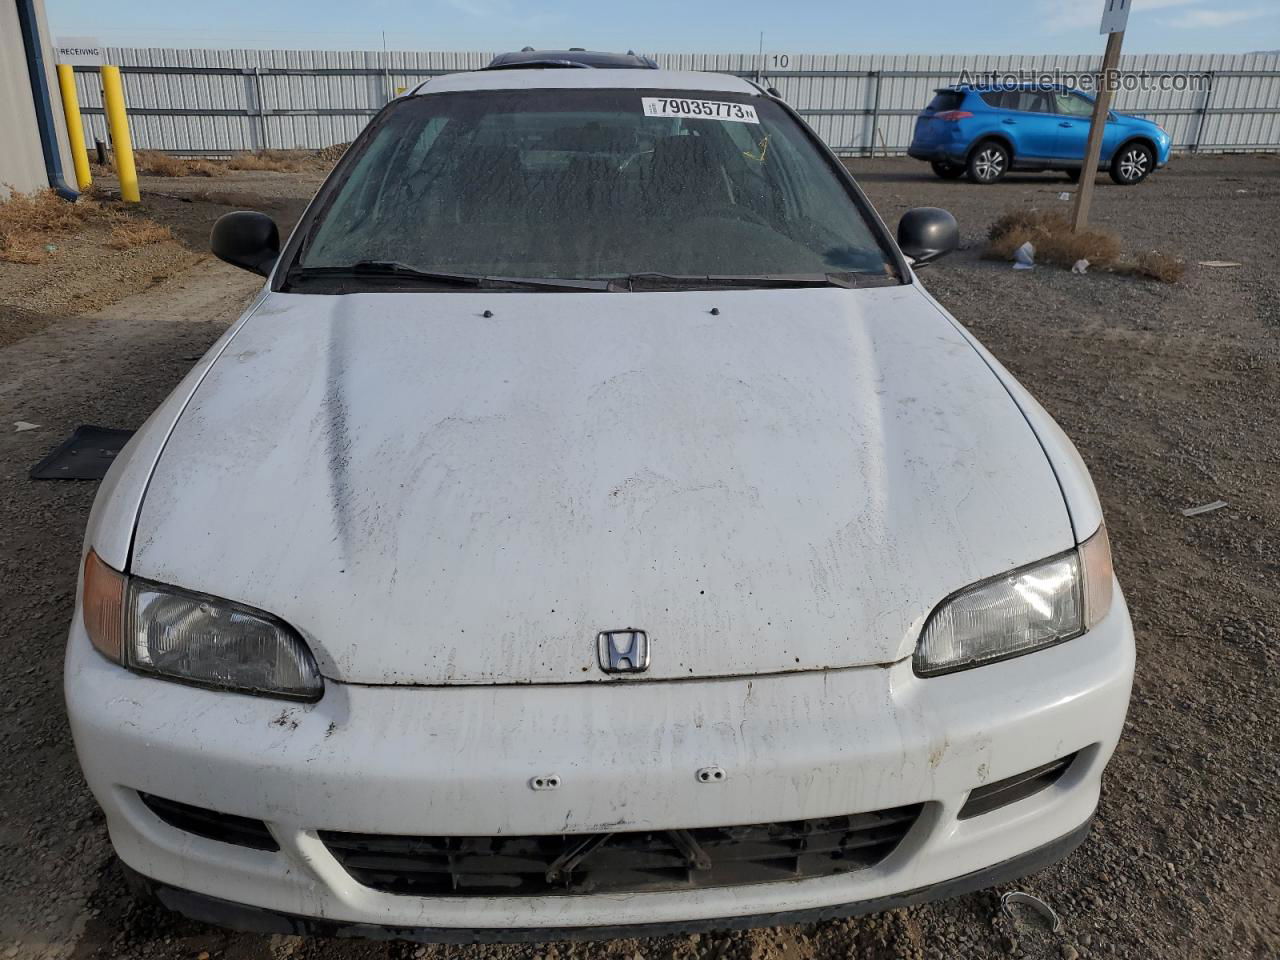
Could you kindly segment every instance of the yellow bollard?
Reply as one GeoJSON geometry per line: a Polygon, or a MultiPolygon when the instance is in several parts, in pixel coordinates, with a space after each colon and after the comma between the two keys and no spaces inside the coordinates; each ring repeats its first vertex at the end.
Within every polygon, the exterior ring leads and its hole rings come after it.
{"type": "Polygon", "coordinates": [[[58,64],[56,68],[68,131],[70,145],[78,188],[82,191],[89,187],[92,181],[84,136],[84,130],[75,83],[73,69],[70,65],[58,64]]]}
{"type": "Polygon", "coordinates": [[[119,67],[104,65],[101,69],[105,109],[108,121],[117,175],[120,182],[122,199],[127,202],[140,202],[140,196],[119,67]]]}

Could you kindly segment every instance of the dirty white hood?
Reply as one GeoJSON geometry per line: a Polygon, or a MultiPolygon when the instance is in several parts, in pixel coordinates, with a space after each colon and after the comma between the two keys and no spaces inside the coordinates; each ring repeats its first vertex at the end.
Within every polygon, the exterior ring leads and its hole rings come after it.
{"type": "Polygon", "coordinates": [[[145,495],[135,540],[132,573],[265,608],[299,629],[330,678],[367,683],[539,683],[613,680],[597,667],[597,631],[632,627],[649,632],[652,680],[792,671],[892,662],[910,653],[928,612],[945,596],[968,583],[1070,548],[1074,540],[1061,493],[1033,431],[983,360],[915,286],[888,288],[610,294],[507,293],[271,295],[227,347],[178,421],[145,495]]]}

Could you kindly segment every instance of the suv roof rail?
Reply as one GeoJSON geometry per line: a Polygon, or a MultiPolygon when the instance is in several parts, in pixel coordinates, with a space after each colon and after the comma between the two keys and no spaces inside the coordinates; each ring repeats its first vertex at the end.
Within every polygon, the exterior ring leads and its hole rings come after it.
{"type": "Polygon", "coordinates": [[[499,54],[483,69],[595,68],[608,69],[658,69],[657,63],[651,58],[637,54],[629,50],[626,54],[609,52],[589,51],[582,48],[570,48],[566,50],[538,50],[527,46],[519,51],[499,54]]]}

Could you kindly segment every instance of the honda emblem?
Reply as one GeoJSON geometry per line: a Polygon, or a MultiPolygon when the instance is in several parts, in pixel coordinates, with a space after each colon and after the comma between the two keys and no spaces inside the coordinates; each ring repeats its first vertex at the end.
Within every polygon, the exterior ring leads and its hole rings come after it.
{"type": "Polygon", "coordinates": [[[649,663],[649,644],[647,635],[643,630],[626,629],[600,632],[597,638],[599,666],[605,673],[638,673],[647,670],[649,663]]]}

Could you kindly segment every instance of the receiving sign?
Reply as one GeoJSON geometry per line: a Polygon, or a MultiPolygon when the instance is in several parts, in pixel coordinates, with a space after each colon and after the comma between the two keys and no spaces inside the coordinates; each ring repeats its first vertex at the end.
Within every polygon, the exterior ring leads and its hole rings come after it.
{"type": "Polygon", "coordinates": [[[100,66],[105,62],[104,49],[97,39],[92,37],[66,37],[58,39],[55,49],[57,63],[75,66],[100,66]]]}

